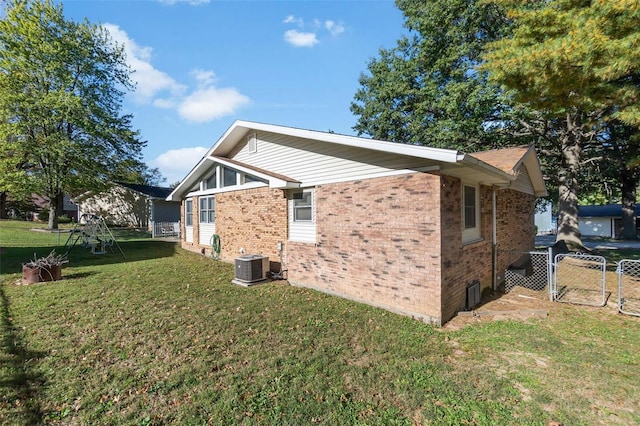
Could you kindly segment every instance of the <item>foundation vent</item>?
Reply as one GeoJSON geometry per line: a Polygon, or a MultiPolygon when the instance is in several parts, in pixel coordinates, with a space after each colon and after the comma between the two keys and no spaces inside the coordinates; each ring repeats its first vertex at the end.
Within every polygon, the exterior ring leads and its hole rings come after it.
{"type": "Polygon", "coordinates": [[[481,299],[480,290],[480,282],[476,280],[467,286],[466,307],[467,310],[471,310],[475,308],[479,304],[481,299]]]}

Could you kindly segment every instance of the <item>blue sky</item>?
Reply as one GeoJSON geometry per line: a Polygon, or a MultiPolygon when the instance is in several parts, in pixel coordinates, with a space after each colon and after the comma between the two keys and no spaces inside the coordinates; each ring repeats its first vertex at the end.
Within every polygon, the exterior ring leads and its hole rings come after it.
{"type": "Polygon", "coordinates": [[[135,71],[132,77],[137,84],[136,91],[127,95],[123,111],[134,115],[134,126],[148,143],[143,152],[144,161],[151,167],[158,167],[169,184],[181,180],[231,124],[237,119],[347,134],[352,134],[356,119],[348,108],[359,85],[358,78],[381,47],[392,48],[404,32],[402,15],[392,0],[297,1],[143,0],[69,0],[63,2],[65,16],[75,21],[87,20],[107,27],[114,39],[124,44],[128,62],[135,71]]]}

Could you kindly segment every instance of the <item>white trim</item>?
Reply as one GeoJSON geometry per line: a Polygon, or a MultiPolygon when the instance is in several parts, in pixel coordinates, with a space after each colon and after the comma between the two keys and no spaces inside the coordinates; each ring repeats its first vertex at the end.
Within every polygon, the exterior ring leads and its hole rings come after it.
{"type": "Polygon", "coordinates": [[[226,187],[224,188],[219,188],[208,190],[196,191],[186,194],[186,197],[203,196],[214,195],[219,193],[230,192],[248,189],[252,189],[264,187],[269,186],[262,182],[251,182],[246,184],[226,187]]]}
{"type": "Polygon", "coordinates": [[[460,195],[461,199],[461,217],[462,239],[463,244],[469,244],[481,240],[481,208],[480,201],[481,203],[480,185],[478,184],[463,181],[461,184],[461,191],[460,195]],[[471,228],[466,228],[465,218],[466,220],[465,203],[465,187],[474,188],[475,190],[475,226],[471,228]]]}
{"type": "Polygon", "coordinates": [[[193,243],[193,223],[194,219],[193,210],[193,198],[190,198],[190,197],[185,199],[184,211],[185,213],[185,242],[193,243]],[[191,202],[191,225],[187,225],[187,202],[191,202]]]}
{"type": "Polygon", "coordinates": [[[223,155],[228,154],[248,131],[261,131],[330,143],[374,150],[384,152],[453,163],[458,161],[458,151],[446,149],[404,144],[385,141],[310,130],[240,120],[236,120],[232,125],[213,146],[206,155],[223,155]]]}
{"type": "Polygon", "coordinates": [[[422,172],[434,172],[439,170],[440,166],[432,166],[428,167],[424,167],[413,169],[391,170],[387,172],[363,175],[356,177],[347,177],[335,179],[329,179],[313,181],[302,182],[298,187],[309,187],[329,184],[349,182],[384,177],[388,177],[419,173],[422,172]]]}
{"type": "Polygon", "coordinates": [[[207,224],[215,224],[216,220],[216,203],[215,196],[212,195],[208,196],[203,196],[198,198],[198,225],[207,224]],[[207,207],[209,198],[213,200],[213,209],[208,208],[204,209],[202,207],[203,201],[206,201],[207,207]],[[213,221],[208,221],[208,213],[213,211],[214,215],[213,221]],[[203,212],[207,212],[207,220],[202,222],[201,217],[203,212]]]}
{"type": "Polygon", "coordinates": [[[316,216],[316,189],[312,187],[310,189],[309,187],[298,190],[292,190],[287,194],[288,202],[288,219],[289,231],[288,240],[298,242],[313,243],[317,242],[316,216]],[[294,221],[294,202],[292,194],[299,192],[311,192],[311,211],[312,221],[294,221]]]}

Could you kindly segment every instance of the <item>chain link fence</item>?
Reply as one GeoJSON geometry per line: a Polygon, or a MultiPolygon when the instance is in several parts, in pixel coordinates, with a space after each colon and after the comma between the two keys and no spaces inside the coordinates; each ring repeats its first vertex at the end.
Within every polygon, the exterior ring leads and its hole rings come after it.
{"type": "Polygon", "coordinates": [[[576,253],[578,254],[557,254],[554,259],[554,275],[550,294],[553,301],[593,306],[604,306],[610,294],[606,292],[606,261],[602,256],[598,256],[576,253]]]}
{"type": "Polygon", "coordinates": [[[499,258],[508,256],[512,258],[517,258],[504,271],[504,288],[507,293],[517,287],[521,287],[536,291],[543,292],[547,287],[550,280],[550,253],[545,251],[517,252],[513,251],[499,250],[498,253],[499,258]]]}
{"type": "Polygon", "coordinates": [[[640,260],[623,260],[618,263],[617,273],[618,275],[618,309],[620,313],[637,316],[640,316],[640,260]]]}

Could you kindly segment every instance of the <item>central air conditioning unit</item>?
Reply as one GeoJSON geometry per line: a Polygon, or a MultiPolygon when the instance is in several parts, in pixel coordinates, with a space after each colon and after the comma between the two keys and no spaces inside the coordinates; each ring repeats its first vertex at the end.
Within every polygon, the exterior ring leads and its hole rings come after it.
{"type": "Polygon", "coordinates": [[[269,258],[261,255],[253,254],[241,256],[235,259],[235,276],[234,283],[242,285],[247,285],[265,280],[270,269],[269,258]]]}

